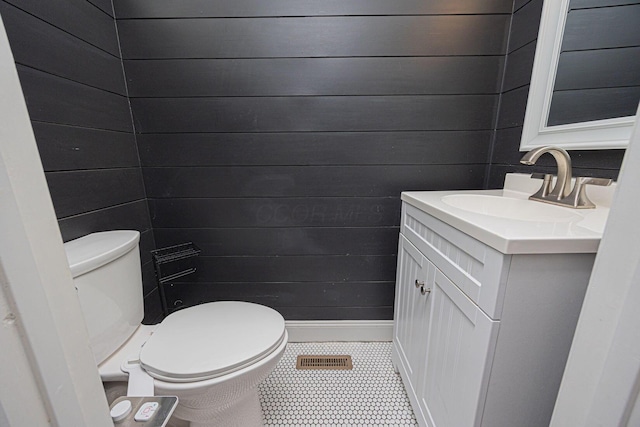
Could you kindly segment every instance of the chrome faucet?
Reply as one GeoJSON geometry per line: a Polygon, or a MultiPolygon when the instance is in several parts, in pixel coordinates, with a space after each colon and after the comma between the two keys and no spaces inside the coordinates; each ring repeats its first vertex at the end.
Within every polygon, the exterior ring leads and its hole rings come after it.
{"type": "Polygon", "coordinates": [[[531,177],[543,178],[543,183],[540,189],[534,194],[529,197],[529,199],[563,206],[581,209],[590,208],[595,208],[595,204],[587,197],[585,189],[588,184],[594,185],[607,186],[611,184],[612,179],[592,178],[580,177],[576,178],[575,185],[572,192],[571,184],[572,176],[571,160],[567,151],[558,147],[545,146],[537,148],[526,153],[520,161],[523,164],[530,165],[534,165],[540,156],[546,153],[550,153],[556,160],[558,172],[556,184],[551,191],[552,174],[539,175],[535,174],[531,177]]]}

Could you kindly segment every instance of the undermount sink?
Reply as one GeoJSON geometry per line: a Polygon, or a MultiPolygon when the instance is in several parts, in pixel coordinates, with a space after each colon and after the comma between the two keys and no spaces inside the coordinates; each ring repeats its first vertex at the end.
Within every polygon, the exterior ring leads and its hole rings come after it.
{"type": "Polygon", "coordinates": [[[441,197],[442,202],[452,207],[479,214],[495,217],[515,220],[537,222],[569,222],[582,219],[582,217],[565,208],[533,201],[526,199],[520,199],[501,196],[473,194],[455,194],[441,197]]]}

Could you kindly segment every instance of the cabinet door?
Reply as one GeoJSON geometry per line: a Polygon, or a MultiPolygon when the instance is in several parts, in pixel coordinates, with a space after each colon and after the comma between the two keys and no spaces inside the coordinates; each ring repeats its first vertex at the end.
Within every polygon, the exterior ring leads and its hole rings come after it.
{"type": "Polygon", "coordinates": [[[436,268],[430,297],[432,306],[427,347],[426,362],[418,388],[419,404],[427,416],[427,422],[430,427],[470,427],[480,425],[482,410],[484,404],[499,322],[491,320],[457,287],[440,271],[436,268]]]}
{"type": "MultiPolygon", "coordinates": [[[[416,280],[421,284],[427,281],[427,276],[435,276],[435,269],[410,242],[400,234],[398,266],[396,288],[395,314],[394,321],[394,354],[395,362],[403,375],[404,382],[413,404],[417,403],[415,385],[419,382],[418,373],[424,365],[425,359],[430,305],[428,295],[421,294],[420,285],[416,287],[416,280]]],[[[424,419],[418,408],[414,408],[416,417],[424,419]]]]}

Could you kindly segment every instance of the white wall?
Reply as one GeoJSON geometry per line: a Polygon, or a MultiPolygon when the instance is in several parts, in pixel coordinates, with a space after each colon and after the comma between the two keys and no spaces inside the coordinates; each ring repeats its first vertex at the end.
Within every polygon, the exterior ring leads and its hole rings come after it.
{"type": "Polygon", "coordinates": [[[69,427],[89,426],[93,427],[112,426],[104,393],[89,344],[85,325],[62,245],[62,241],[17,74],[3,24],[0,19],[0,237],[0,314],[2,318],[0,356],[0,420],[14,427],[55,425],[69,427]]]}
{"type": "Polygon", "coordinates": [[[637,124],[626,152],[611,210],[597,256],[564,374],[551,423],[553,427],[612,426],[640,425],[628,423],[637,401],[640,382],[640,261],[640,137],[640,130],[637,124]]]}

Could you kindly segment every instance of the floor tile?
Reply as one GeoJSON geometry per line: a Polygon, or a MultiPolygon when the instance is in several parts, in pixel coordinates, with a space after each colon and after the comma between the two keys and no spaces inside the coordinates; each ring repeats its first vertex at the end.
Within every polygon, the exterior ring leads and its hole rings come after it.
{"type": "Polygon", "coordinates": [[[391,362],[391,343],[383,342],[341,342],[339,343],[289,343],[281,360],[275,370],[259,387],[260,399],[264,416],[264,424],[269,427],[346,426],[418,426],[399,375],[394,372],[391,362]],[[300,354],[317,355],[351,355],[353,360],[353,370],[295,370],[296,358],[300,354]]]}

